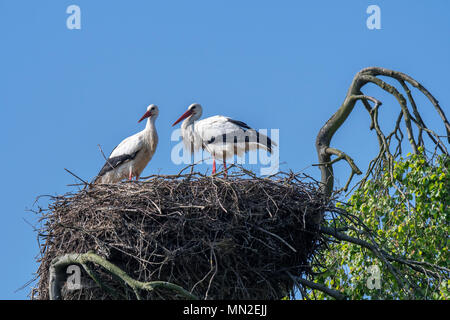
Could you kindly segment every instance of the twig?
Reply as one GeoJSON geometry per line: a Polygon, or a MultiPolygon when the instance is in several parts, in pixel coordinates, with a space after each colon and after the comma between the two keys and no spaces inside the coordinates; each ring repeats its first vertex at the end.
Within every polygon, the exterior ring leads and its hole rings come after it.
{"type": "Polygon", "coordinates": [[[82,183],[86,186],[90,185],[89,183],[79,177],[75,174],[69,170],[65,168],[63,169],[73,176],[82,182],[84,182],[82,183]]]}

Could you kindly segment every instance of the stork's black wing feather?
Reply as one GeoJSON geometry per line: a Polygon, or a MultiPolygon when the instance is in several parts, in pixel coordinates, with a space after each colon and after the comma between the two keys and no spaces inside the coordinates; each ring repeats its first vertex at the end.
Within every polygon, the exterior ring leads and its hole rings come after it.
{"type": "Polygon", "coordinates": [[[139,150],[131,154],[126,154],[110,158],[108,158],[106,162],[100,171],[98,175],[98,177],[99,177],[112,170],[116,168],[122,164],[126,162],[134,159],[139,152],[141,150],[139,150]]]}
{"type": "MultiPolygon", "coordinates": [[[[245,123],[241,121],[228,118],[228,121],[240,127],[245,133],[246,131],[247,130],[253,130],[252,128],[245,123]]],[[[263,136],[268,139],[266,145],[267,147],[270,154],[272,151],[272,143],[271,139],[267,136],[263,136]]],[[[256,138],[256,142],[259,143],[260,143],[260,136],[259,132],[255,130],[257,140],[256,138]]],[[[249,136],[245,136],[245,142],[249,142],[249,136]]],[[[223,135],[223,140],[225,143],[226,139],[226,135],[223,135]]],[[[236,137],[234,142],[235,144],[236,142],[236,137]]]]}
{"type": "Polygon", "coordinates": [[[250,129],[252,128],[245,123],[241,121],[235,120],[228,118],[228,121],[239,126],[240,127],[245,131],[249,129],[250,129]]]}

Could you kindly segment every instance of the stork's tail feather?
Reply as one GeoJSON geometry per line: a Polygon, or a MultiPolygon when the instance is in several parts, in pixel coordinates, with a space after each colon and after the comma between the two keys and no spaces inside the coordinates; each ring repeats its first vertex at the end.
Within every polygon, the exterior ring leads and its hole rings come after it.
{"type": "Polygon", "coordinates": [[[261,148],[265,150],[270,153],[272,153],[273,147],[278,145],[267,136],[258,132],[259,131],[255,131],[256,133],[256,141],[258,148],[261,148]]]}

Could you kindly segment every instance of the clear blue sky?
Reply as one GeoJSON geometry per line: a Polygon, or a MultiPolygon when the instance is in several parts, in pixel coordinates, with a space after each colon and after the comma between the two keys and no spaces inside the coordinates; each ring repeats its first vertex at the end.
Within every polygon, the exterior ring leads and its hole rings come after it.
{"type": "MultiPolygon", "coordinates": [[[[34,260],[38,252],[36,234],[25,220],[35,223],[35,216],[28,212],[37,196],[43,194],[61,194],[74,189],[66,185],[77,181],[63,170],[68,168],[86,180],[93,178],[104,163],[97,144],[108,154],[119,141],[143,128],[137,121],[150,103],[158,104],[160,111],[157,126],[160,139],[156,154],[143,174],[176,173],[181,168],[170,161],[172,124],[191,102],[203,104],[204,116],[223,114],[246,122],[256,128],[280,128],[280,170],[303,170],[319,178],[318,169],[309,165],[317,162],[314,143],[318,130],[339,106],[355,73],[364,67],[377,65],[405,72],[417,79],[434,94],[449,116],[450,95],[448,76],[450,72],[450,2],[445,0],[421,1],[218,1],[124,1],[50,0],[42,1],[0,0],[0,56],[1,164],[2,168],[0,242],[0,299],[26,299],[30,288],[14,292],[31,278],[38,267],[34,260]],[[81,30],[68,30],[66,9],[71,3],[81,7],[81,30]],[[376,3],[381,9],[381,30],[368,30],[366,7],[376,3]]],[[[354,157],[362,170],[377,151],[370,145],[377,140],[368,130],[369,119],[360,105],[333,141],[333,146],[344,150],[354,157]]],[[[394,99],[371,86],[366,92],[382,100],[383,119],[391,119],[400,110],[394,99]]],[[[432,106],[416,93],[417,101],[429,126],[444,134],[443,126],[437,121],[432,106]]],[[[344,184],[349,169],[344,164],[336,166],[340,184],[344,184]]]]}

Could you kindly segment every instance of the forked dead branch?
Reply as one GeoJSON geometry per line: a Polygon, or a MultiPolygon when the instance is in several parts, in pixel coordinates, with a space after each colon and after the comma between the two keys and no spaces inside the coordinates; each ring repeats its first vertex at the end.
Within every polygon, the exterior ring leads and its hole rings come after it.
{"type": "Polygon", "coordinates": [[[362,174],[361,170],[357,167],[351,157],[344,152],[330,146],[333,136],[350,115],[354,108],[357,101],[361,101],[368,112],[371,120],[370,130],[375,130],[379,145],[379,153],[370,163],[365,175],[359,183],[364,183],[370,175],[378,176],[385,165],[392,171],[394,161],[402,152],[402,144],[404,136],[401,128],[402,120],[406,129],[408,141],[414,153],[418,152],[418,146],[427,147],[423,137],[424,131],[431,140],[431,153],[435,154],[436,150],[448,155],[448,151],[444,143],[436,132],[426,126],[422,118],[408,85],[412,86],[427,97],[444,124],[447,140],[450,144],[450,125],[444,113],[437,100],[431,93],[412,77],[400,72],[378,67],[370,67],[362,70],[355,75],[343,103],[337,111],[319,131],[316,141],[316,146],[322,177],[321,181],[324,194],[330,196],[334,187],[333,164],[341,160],[346,160],[352,170],[343,189],[346,192],[354,176],[362,174]],[[369,82],[376,85],[396,98],[400,107],[393,131],[386,135],[380,128],[378,117],[379,109],[382,104],[378,99],[365,95],[362,90],[369,82]],[[387,77],[399,83],[408,97],[409,107],[403,94],[394,86],[379,78],[381,76],[387,77]],[[417,128],[417,136],[414,136],[413,127],[417,128]],[[338,157],[330,160],[333,155],[338,157]],[[373,108],[370,103],[374,104],[373,108]]]}

